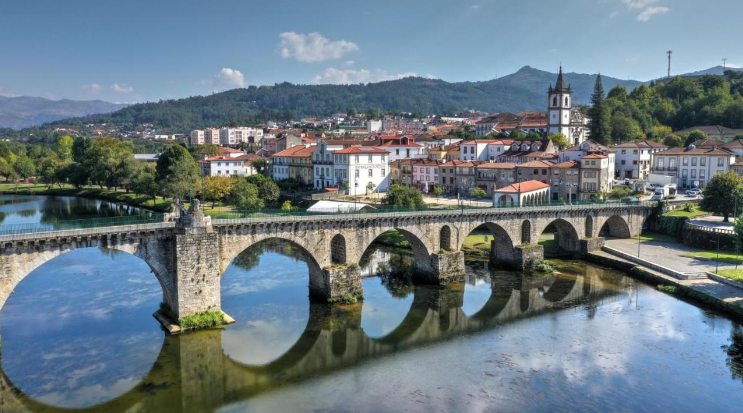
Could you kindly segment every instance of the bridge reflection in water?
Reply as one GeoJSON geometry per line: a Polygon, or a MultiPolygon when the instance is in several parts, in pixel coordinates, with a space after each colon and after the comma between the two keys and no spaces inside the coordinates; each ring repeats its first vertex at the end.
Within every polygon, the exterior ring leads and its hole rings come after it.
{"type": "Polygon", "coordinates": [[[212,411],[224,405],[246,399],[269,390],[347,368],[365,360],[494,328],[523,319],[568,308],[597,306],[605,302],[614,302],[624,298],[631,280],[615,272],[588,265],[550,276],[532,276],[510,272],[495,272],[490,274],[491,295],[481,309],[468,316],[462,310],[465,288],[464,282],[444,287],[415,286],[412,306],[403,321],[390,333],[380,338],[370,338],[361,327],[361,304],[341,307],[322,304],[311,304],[308,324],[297,342],[284,354],[265,365],[253,366],[234,361],[223,353],[221,329],[176,336],[166,336],[160,354],[147,376],[132,390],[111,401],[84,409],[62,409],[40,403],[24,395],[3,372],[0,376],[0,406],[3,411],[79,411],[212,411]]]}

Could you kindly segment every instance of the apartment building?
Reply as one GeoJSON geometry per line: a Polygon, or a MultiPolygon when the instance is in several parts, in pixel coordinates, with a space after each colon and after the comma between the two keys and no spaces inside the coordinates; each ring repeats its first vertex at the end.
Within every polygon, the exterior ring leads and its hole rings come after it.
{"type": "Polygon", "coordinates": [[[727,149],[715,147],[707,148],[699,148],[691,145],[686,148],[671,148],[667,150],[658,152],[653,155],[653,161],[651,173],[677,177],[679,188],[704,188],[709,179],[717,173],[727,171],[735,162],[735,154],[727,149]]]}

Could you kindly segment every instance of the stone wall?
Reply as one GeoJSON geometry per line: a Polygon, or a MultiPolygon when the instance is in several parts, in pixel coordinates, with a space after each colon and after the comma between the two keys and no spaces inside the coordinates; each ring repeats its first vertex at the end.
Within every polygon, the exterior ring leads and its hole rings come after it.
{"type": "Polygon", "coordinates": [[[219,235],[214,232],[202,232],[196,233],[184,232],[175,236],[175,258],[176,264],[174,277],[176,281],[177,302],[170,307],[176,319],[207,311],[216,311],[221,309],[219,254],[219,235]]]}

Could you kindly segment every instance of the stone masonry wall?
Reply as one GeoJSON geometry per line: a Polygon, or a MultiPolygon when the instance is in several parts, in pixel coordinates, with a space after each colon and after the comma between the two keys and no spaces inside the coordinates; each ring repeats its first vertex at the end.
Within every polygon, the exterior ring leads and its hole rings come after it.
{"type": "Polygon", "coordinates": [[[171,308],[176,318],[180,318],[207,311],[216,311],[221,309],[219,254],[219,236],[216,232],[192,233],[177,234],[175,240],[176,258],[176,280],[177,302],[176,306],[171,308]]]}

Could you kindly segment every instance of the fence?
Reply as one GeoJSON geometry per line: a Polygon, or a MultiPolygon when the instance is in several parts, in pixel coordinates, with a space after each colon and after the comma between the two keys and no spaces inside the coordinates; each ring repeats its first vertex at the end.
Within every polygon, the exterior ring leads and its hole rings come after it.
{"type": "Polygon", "coordinates": [[[690,223],[686,223],[686,229],[694,230],[698,230],[707,232],[723,234],[727,234],[731,235],[735,233],[734,229],[728,228],[716,227],[694,224],[690,223]]]}
{"type": "Polygon", "coordinates": [[[164,221],[164,214],[143,214],[138,215],[111,217],[57,221],[47,222],[0,225],[0,235],[6,235],[70,230],[105,227],[136,225],[155,223],[160,223],[164,221]]]}

